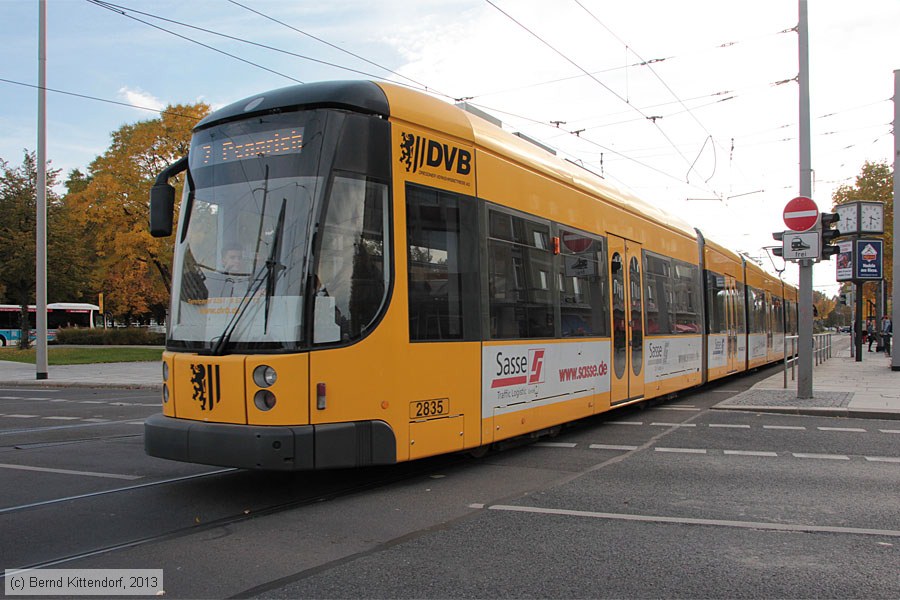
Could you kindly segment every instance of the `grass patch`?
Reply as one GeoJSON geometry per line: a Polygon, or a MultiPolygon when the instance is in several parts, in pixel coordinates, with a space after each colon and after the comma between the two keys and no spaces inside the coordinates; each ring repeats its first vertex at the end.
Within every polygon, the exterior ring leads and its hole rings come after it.
{"type": "MultiPolygon", "coordinates": [[[[101,346],[88,348],[59,348],[51,346],[48,349],[48,365],[65,365],[103,363],[157,361],[161,360],[162,350],[157,348],[127,348],[105,347],[101,346]]],[[[0,361],[8,361],[35,364],[35,349],[24,351],[13,348],[0,348],[0,361]]]]}

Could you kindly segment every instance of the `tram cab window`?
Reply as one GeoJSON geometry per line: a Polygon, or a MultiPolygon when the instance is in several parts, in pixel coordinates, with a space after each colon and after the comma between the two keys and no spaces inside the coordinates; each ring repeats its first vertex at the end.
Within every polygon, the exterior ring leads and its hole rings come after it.
{"type": "Polygon", "coordinates": [[[389,271],[385,245],[387,189],[385,185],[355,177],[335,177],[328,202],[315,277],[328,294],[313,294],[314,310],[314,343],[323,343],[354,340],[363,336],[377,318],[384,303],[389,283],[389,271]]]}
{"type": "Polygon", "coordinates": [[[556,335],[554,303],[552,257],[549,247],[550,231],[549,224],[529,219],[500,210],[489,208],[487,251],[488,272],[489,334],[491,339],[506,339],[551,337],[556,335]]]}
{"type": "Polygon", "coordinates": [[[480,338],[479,299],[478,289],[479,277],[477,253],[477,211],[474,199],[440,190],[409,184],[406,189],[409,331],[411,341],[440,340],[475,340],[480,338]]]}

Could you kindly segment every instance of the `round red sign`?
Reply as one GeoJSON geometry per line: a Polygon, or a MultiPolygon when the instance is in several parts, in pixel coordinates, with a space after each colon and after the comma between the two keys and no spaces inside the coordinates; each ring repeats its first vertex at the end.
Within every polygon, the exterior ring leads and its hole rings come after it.
{"type": "Polygon", "coordinates": [[[811,198],[800,196],[789,201],[785,207],[783,213],[783,219],[786,226],[791,230],[800,232],[810,230],[815,226],[819,219],[819,212],[816,204],[811,198]]]}

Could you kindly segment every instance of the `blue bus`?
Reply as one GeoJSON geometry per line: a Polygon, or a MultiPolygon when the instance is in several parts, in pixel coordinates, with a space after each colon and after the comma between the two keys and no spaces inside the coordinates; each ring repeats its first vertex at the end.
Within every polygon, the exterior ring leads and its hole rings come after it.
{"type": "MultiPolygon", "coordinates": [[[[100,317],[100,308],[96,305],[84,303],[71,303],[62,302],[48,304],[47,314],[48,320],[48,341],[55,341],[58,329],[65,327],[71,327],[94,328],[100,317]]],[[[20,319],[20,305],[0,304],[0,346],[4,346],[18,344],[21,336],[20,319]]],[[[29,316],[30,337],[32,341],[36,338],[36,308],[33,304],[28,306],[29,316]]]]}

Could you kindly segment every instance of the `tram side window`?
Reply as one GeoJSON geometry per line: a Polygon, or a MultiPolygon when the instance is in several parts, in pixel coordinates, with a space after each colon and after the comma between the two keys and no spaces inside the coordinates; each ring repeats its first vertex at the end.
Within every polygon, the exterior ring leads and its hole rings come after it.
{"type": "Polygon", "coordinates": [[[644,273],[646,294],[645,304],[646,316],[646,331],[647,335],[673,333],[673,325],[675,316],[674,305],[674,296],[672,272],[672,267],[670,259],[647,252],[644,253],[645,265],[644,273]]]}
{"type": "Polygon", "coordinates": [[[607,336],[609,331],[608,297],[604,247],[604,241],[560,228],[561,248],[561,258],[559,265],[558,279],[561,331],[562,337],[597,336],[607,336]]]}
{"type": "Polygon", "coordinates": [[[406,187],[410,340],[474,340],[480,338],[477,247],[477,210],[473,199],[439,190],[412,185],[406,187]]]}
{"type": "Polygon", "coordinates": [[[706,291],[707,289],[709,311],[708,316],[708,330],[711,334],[727,332],[727,321],[726,317],[727,297],[729,293],[725,286],[725,277],[712,271],[706,271],[707,283],[706,291]]]}
{"type": "Polygon", "coordinates": [[[766,333],[766,326],[767,316],[765,292],[749,286],[747,295],[749,304],[749,333],[766,333]]]}
{"type": "Polygon", "coordinates": [[[699,268],[695,265],[676,260],[674,262],[675,318],[675,333],[697,334],[701,332],[700,318],[702,313],[701,306],[701,293],[699,287],[699,268]]]}
{"type": "Polygon", "coordinates": [[[736,282],[736,324],[735,322],[737,333],[746,333],[747,331],[745,315],[746,315],[745,292],[745,285],[741,282],[736,282]]]}
{"type": "Polygon", "coordinates": [[[773,310],[773,331],[776,333],[784,333],[784,309],[783,300],[776,296],[772,296],[773,310]]]}
{"type": "Polygon", "coordinates": [[[491,339],[506,339],[551,337],[555,335],[554,311],[552,285],[552,258],[549,246],[550,230],[547,224],[534,221],[496,209],[489,209],[487,250],[488,254],[488,291],[490,334],[491,339]]]}

